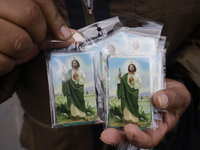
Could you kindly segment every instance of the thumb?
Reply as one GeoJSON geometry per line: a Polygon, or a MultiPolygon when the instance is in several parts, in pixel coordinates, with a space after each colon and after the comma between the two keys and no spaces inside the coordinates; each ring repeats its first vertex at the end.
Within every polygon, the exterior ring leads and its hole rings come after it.
{"type": "Polygon", "coordinates": [[[34,2],[38,4],[42,11],[47,23],[48,28],[52,33],[55,36],[61,40],[67,40],[71,37],[71,33],[64,21],[60,14],[59,13],[53,1],[51,0],[33,0],[34,2]]]}
{"type": "Polygon", "coordinates": [[[153,97],[154,102],[157,107],[161,109],[172,110],[170,111],[176,112],[177,110],[182,111],[184,111],[188,106],[190,102],[190,94],[187,89],[183,84],[179,82],[174,80],[170,80],[169,84],[168,82],[167,85],[167,89],[162,90],[155,93],[153,97]]]}

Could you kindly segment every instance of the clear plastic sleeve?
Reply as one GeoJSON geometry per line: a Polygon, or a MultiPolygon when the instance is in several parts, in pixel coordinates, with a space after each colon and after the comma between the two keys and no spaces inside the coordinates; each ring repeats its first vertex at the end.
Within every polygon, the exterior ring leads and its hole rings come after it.
{"type": "Polygon", "coordinates": [[[127,13],[122,11],[120,11],[118,16],[120,21],[124,27],[129,27],[127,28],[130,32],[133,31],[146,34],[150,34],[155,36],[157,36],[155,35],[160,36],[163,26],[163,24],[150,20],[146,18],[143,18],[143,17],[132,14],[127,13]]]}
{"type": "Polygon", "coordinates": [[[98,108],[99,108],[98,104],[96,100],[97,96],[96,95],[96,91],[100,90],[99,87],[95,86],[95,80],[96,82],[95,75],[97,66],[94,61],[95,58],[98,57],[94,51],[86,52],[70,52],[63,50],[62,51],[58,50],[55,50],[46,52],[48,68],[47,67],[48,74],[49,84],[51,116],[52,116],[52,127],[62,127],[74,125],[92,124],[101,122],[99,115],[98,108]]]}
{"type": "Polygon", "coordinates": [[[49,83],[50,107],[52,122],[52,127],[64,127],[78,125],[83,125],[92,124],[103,123],[105,118],[104,111],[104,102],[105,96],[102,88],[102,84],[100,79],[101,75],[101,69],[100,63],[101,59],[99,49],[97,43],[119,28],[122,27],[117,17],[98,22],[86,27],[79,30],[80,33],[76,32],[72,32],[72,36],[71,41],[60,41],[53,37],[49,36],[43,45],[45,49],[46,60],[47,68],[47,72],[49,83]],[[97,49],[93,48],[93,49],[88,48],[92,46],[95,45],[97,49]]]}
{"type": "Polygon", "coordinates": [[[157,44],[155,38],[148,39],[144,37],[136,35],[132,35],[136,42],[133,42],[132,36],[124,33],[120,33],[107,39],[102,47],[102,57],[106,60],[103,66],[106,68],[104,71],[106,75],[106,91],[107,109],[106,122],[108,127],[122,127],[129,123],[133,123],[137,125],[142,128],[154,128],[156,127],[153,116],[153,107],[151,99],[153,95],[153,84],[155,68],[156,58],[156,50],[157,44]],[[135,68],[131,73],[130,68],[135,68]]]}
{"type": "MultiPolygon", "coordinates": [[[[106,122],[106,127],[122,127],[128,123],[133,123],[144,129],[148,128],[153,129],[157,127],[155,119],[163,119],[158,116],[158,112],[153,104],[152,97],[156,90],[164,89],[164,75],[163,70],[165,51],[163,47],[165,39],[160,40],[160,36],[162,25],[145,19],[138,16],[133,16],[129,19],[132,23],[136,21],[142,23],[136,25],[131,28],[127,27],[124,28],[117,17],[98,22],[83,28],[79,30],[80,33],[75,32],[72,34],[73,42],[67,41],[60,41],[50,36],[44,43],[49,83],[50,103],[50,107],[52,119],[52,127],[62,127],[78,125],[94,124],[106,122]],[[136,101],[129,104],[132,98],[136,101]],[[75,93],[76,88],[81,93],[75,93]],[[77,68],[73,66],[79,64],[77,68]],[[156,87],[155,86],[155,82],[157,82],[156,87]]],[[[126,18],[123,22],[127,23],[126,18]]]]}
{"type": "MultiPolygon", "coordinates": [[[[151,106],[152,114],[151,127],[144,128],[146,129],[144,130],[152,129],[156,129],[157,127],[156,120],[162,120],[162,117],[159,112],[161,111],[154,104],[152,98],[153,94],[157,91],[166,88],[165,81],[165,65],[166,43],[166,37],[164,37],[160,36],[162,29],[163,25],[159,23],[140,17],[141,16],[131,15],[120,11],[119,16],[120,20],[124,26],[126,26],[123,30],[127,33],[128,39],[133,50],[134,44],[135,46],[135,53],[132,52],[131,54],[137,56],[145,56],[144,52],[141,52],[141,46],[140,48],[141,43],[146,43],[142,45],[146,45],[152,40],[154,40],[155,42],[154,46],[151,49],[150,46],[146,46],[149,48],[143,50],[148,53],[146,53],[150,58],[152,66],[150,69],[151,71],[151,77],[150,79],[152,84],[151,95],[151,106]],[[149,54],[147,51],[151,52],[149,54]],[[147,40],[149,39],[147,38],[151,39],[151,40],[147,40]],[[152,53],[153,50],[153,55],[152,53]]],[[[127,142],[125,135],[118,148],[118,150],[135,150],[141,149],[136,147],[135,147],[127,142]]]]}

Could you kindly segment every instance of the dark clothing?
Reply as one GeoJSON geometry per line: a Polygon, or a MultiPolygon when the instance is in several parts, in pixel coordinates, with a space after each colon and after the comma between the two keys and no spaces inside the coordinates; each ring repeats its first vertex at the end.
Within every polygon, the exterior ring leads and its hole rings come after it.
{"type": "MultiPolygon", "coordinates": [[[[199,109],[197,108],[200,98],[199,94],[200,82],[199,74],[200,74],[200,21],[200,1],[194,0],[149,0],[145,1],[141,0],[107,0],[95,0],[94,3],[93,20],[97,21],[118,15],[119,10],[154,20],[164,24],[162,35],[167,36],[167,39],[170,43],[167,53],[167,58],[174,53],[180,46],[184,44],[184,46],[176,59],[174,60],[173,65],[177,67],[176,71],[182,75],[189,88],[187,89],[192,89],[193,101],[190,106],[192,107],[192,112],[189,110],[185,113],[192,113],[192,114],[184,116],[179,128],[183,131],[178,133],[174,137],[180,139],[171,146],[181,150],[188,149],[193,145],[195,150],[200,150],[199,143],[192,143],[198,139],[199,141],[200,129],[199,120],[199,109]]],[[[31,118],[26,119],[22,130],[21,142],[23,146],[34,150],[53,149],[93,149],[93,144],[94,140],[93,139],[100,136],[100,131],[96,136],[94,131],[97,126],[93,126],[93,130],[90,126],[79,127],[63,128],[58,130],[50,129],[51,120],[50,119],[49,95],[45,59],[43,51],[32,60],[24,64],[16,66],[13,71],[0,77],[0,103],[11,97],[14,91],[16,90],[21,102],[23,108],[30,116],[39,122],[48,126],[48,128],[46,128],[41,125],[35,125],[31,118]]],[[[69,27],[77,29],[83,27],[89,23],[87,15],[88,13],[82,1],[78,0],[56,0],[55,2],[61,14],[69,27]]],[[[100,149],[100,146],[94,149],[100,149]]]]}

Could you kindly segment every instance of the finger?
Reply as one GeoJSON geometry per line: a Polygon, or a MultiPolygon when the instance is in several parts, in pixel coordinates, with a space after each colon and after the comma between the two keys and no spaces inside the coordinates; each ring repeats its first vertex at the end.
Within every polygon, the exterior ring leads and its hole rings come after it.
{"type": "Polygon", "coordinates": [[[0,39],[0,52],[1,52],[11,57],[16,59],[20,58],[24,58],[29,55],[32,49],[33,44],[32,41],[31,37],[25,31],[19,27],[7,21],[0,18],[0,39]]]}
{"type": "Polygon", "coordinates": [[[0,18],[4,18],[4,19],[17,25],[25,29],[30,35],[33,41],[33,42],[38,43],[42,42],[46,36],[47,28],[45,19],[40,8],[36,3],[31,0],[6,0],[2,1],[1,0],[0,18]]]}
{"type": "Polygon", "coordinates": [[[17,65],[20,64],[30,61],[32,59],[40,53],[40,51],[38,47],[38,45],[34,44],[32,49],[29,55],[24,58],[20,59],[17,59],[17,65]]]}
{"type": "Polygon", "coordinates": [[[1,53],[0,54],[0,75],[6,74],[7,73],[14,69],[14,68],[16,64],[16,60],[12,58],[10,58],[10,57],[5,55],[1,53]]]}
{"type": "Polygon", "coordinates": [[[101,135],[100,139],[105,143],[109,145],[111,145],[115,147],[117,147],[120,143],[123,137],[123,135],[122,131],[112,128],[109,128],[105,130],[101,133],[101,135]]]}
{"type": "Polygon", "coordinates": [[[145,130],[143,131],[138,128],[138,126],[131,124],[126,125],[124,128],[124,130],[126,134],[127,140],[133,145],[139,148],[151,148],[157,145],[165,134],[166,134],[168,128],[167,124],[161,121],[159,121],[157,122],[158,126],[159,127],[154,130],[145,130]]]}
{"type": "Polygon", "coordinates": [[[181,114],[188,106],[190,102],[190,95],[187,89],[183,84],[179,82],[174,80],[170,80],[168,79],[166,83],[167,85],[167,89],[156,92],[153,97],[154,101],[154,102],[158,108],[163,109],[170,110],[174,112],[177,112],[177,109],[179,112],[177,113],[181,114]]]}
{"type": "Polygon", "coordinates": [[[53,1],[51,0],[42,0],[44,1],[38,0],[34,0],[40,7],[44,15],[48,25],[48,27],[53,34],[58,38],[61,40],[65,40],[69,39],[71,35],[70,31],[66,25],[63,19],[59,13],[53,1]]]}

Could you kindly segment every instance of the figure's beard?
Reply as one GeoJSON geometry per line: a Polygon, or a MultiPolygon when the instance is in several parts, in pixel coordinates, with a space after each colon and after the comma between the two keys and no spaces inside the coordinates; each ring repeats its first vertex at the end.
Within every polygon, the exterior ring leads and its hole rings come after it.
{"type": "Polygon", "coordinates": [[[130,73],[134,73],[134,69],[133,71],[129,71],[130,73]]]}
{"type": "Polygon", "coordinates": [[[71,67],[74,69],[78,69],[79,67],[78,66],[74,67],[75,66],[71,67]]]}

